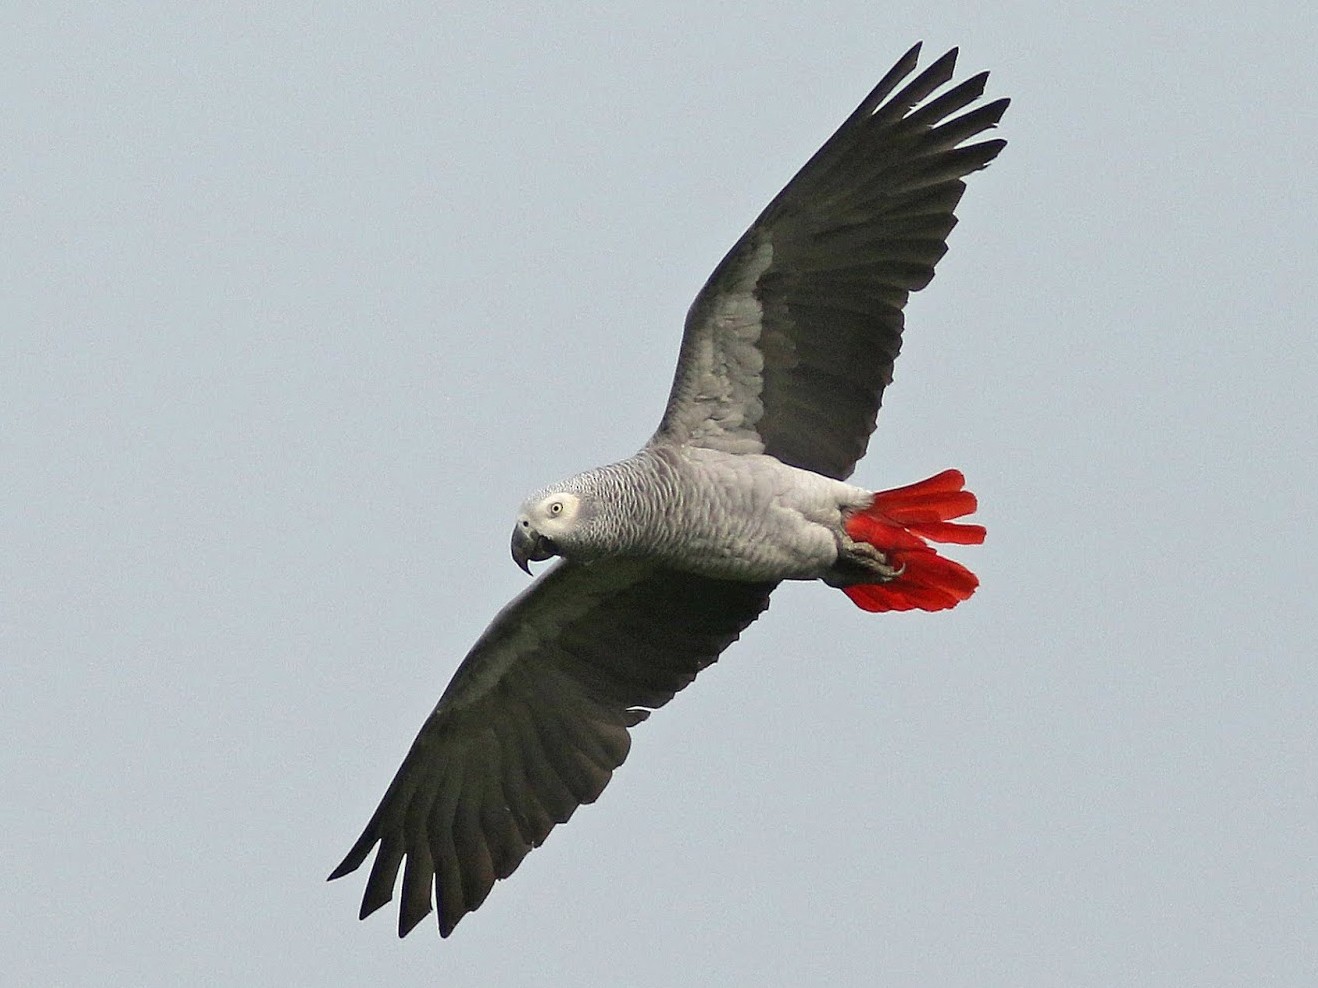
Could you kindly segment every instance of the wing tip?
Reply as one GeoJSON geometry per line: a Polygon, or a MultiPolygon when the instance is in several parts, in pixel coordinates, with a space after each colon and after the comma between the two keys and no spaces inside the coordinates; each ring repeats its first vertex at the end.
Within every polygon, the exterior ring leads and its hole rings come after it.
{"type": "Polygon", "coordinates": [[[1011,97],[1000,97],[984,105],[984,109],[986,116],[993,116],[993,126],[999,121],[1012,102],[1011,97]]]}
{"type": "Polygon", "coordinates": [[[972,152],[978,152],[972,156],[978,160],[972,171],[982,170],[995,160],[1009,142],[1004,138],[996,138],[968,146],[965,150],[972,152]]]}
{"type": "Polygon", "coordinates": [[[400,939],[405,937],[423,920],[433,911],[433,906],[427,903],[426,909],[419,911],[415,910],[410,912],[400,909],[397,934],[400,939]]]}
{"type": "Polygon", "coordinates": [[[380,840],[380,836],[376,831],[376,827],[378,815],[375,815],[342,860],[328,876],[327,881],[332,881],[345,876],[357,870],[365,861],[371,851],[380,840]]]}
{"type": "Polygon", "coordinates": [[[939,85],[947,81],[954,74],[959,54],[959,47],[954,46],[929,65],[921,75],[933,78],[940,78],[939,85]]]}
{"type": "Polygon", "coordinates": [[[392,889],[387,889],[382,892],[369,884],[363,897],[358,918],[363,920],[393,900],[392,889]]]}
{"type": "Polygon", "coordinates": [[[918,41],[903,54],[884,75],[852,113],[847,122],[855,121],[868,116],[875,112],[891,94],[898,84],[913,72],[917,66],[924,41],[918,41]]]}
{"type": "Polygon", "coordinates": [[[357,870],[365,860],[365,854],[359,854],[355,846],[349,853],[333,870],[326,879],[327,882],[336,880],[346,876],[357,870]]]}

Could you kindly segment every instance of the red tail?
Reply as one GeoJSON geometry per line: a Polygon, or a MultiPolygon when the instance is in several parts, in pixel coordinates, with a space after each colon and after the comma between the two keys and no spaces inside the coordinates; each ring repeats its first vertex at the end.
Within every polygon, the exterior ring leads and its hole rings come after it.
{"type": "Polygon", "coordinates": [[[893,565],[904,568],[900,576],[886,583],[858,584],[841,588],[853,602],[866,611],[911,610],[935,611],[950,608],[970,597],[978,586],[978,579],[963,565],[939,555],[926,541],[965,544],[981,544],[987,535],[983,526],[950,522],[975,511],[978,505],[974,494],[964,489],[965,478],[959,470],[949,470],[906,487],[876,493],[870,506],[851,515],[845,522],[846,533],[854,540],[867,543],[882,551],[893,565]]]}

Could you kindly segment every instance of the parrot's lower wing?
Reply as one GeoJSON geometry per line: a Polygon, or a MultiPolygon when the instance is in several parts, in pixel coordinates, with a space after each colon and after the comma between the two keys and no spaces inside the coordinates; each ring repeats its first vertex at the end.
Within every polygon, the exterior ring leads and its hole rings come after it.
{"type": "Polygon", "coordinates": [[[566,821],[580,804],[594,802],[628,754],[631,728],[693,680],[766,608],[774,584],[727,582],[657,568],[635,560],[617,559],[586,565],[560,563],[504,608],[469,653],[419,734],[364,832],[330,878],[343,876],[360,866],[377,842],[380,846],[364,893],[362,917],[390,901],[400,867],[404,868],[398,934],[404,935],[432,910],[432,888],[439,887],[439,931],[447,937],[461,917],[481,904],[496,879],[507,877],[556,824],[566,821]]]}
{"type": "Polygon", "coordinates": [[[987,72],[938,93],[955,69],[956,49],[941,57],[894,95],[894,90],[916,67],[919,45],[910,50],[763,212],[714,271],[690,308],[669,403],[653,443],[688,444],[732,452],[767,453],[788,464],[844,480],[864,453],[900,347],[906,298],[929,283],[956,221],[954,211],[966,187],[960,178],[989,164],[1006,143],[1000,140],[964,143],[996,124],[1009,103],[1003,98],[960,113],[983,93],[987,72]]]}

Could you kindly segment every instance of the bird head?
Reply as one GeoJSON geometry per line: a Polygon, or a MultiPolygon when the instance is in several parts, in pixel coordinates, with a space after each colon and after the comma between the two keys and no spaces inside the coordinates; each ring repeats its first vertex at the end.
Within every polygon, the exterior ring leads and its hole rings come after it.
{"type": "Polygon", "coordinates": [[[582,516],[582,498],[571,492],[556,491],[534,496],[524,503],[518,515],[511,539],[511,553],[513,558],[524,571],[530,574],[529,561],[542,561],[570,550],[582,516]]]}

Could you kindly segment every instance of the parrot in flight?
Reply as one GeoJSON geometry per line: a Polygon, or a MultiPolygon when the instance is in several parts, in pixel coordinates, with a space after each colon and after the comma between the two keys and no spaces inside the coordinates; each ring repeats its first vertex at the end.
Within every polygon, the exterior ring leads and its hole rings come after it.
{"type": "Polygon", "coordinates": [[[975,139],[998,123],[1009,100],[980,103],[988,73],[952,85],[956,48],[916,74],[919,44],[906,53],[752,224],[711,275],[689,310],[670,397],[656,433],[634,456],[538,490],[520,506],[510,548],[517,564],[561,558],[498,614],[467,655],[423,726],[373,816],[330,880],[355,871],[378,844],[361,905],[362,919],[392,900],[401,868],[400,937],[435,909],[443,937],[581,804],[594,802],[628,754],[632,729],[686,686],[754,621],[782,580],[822,580],[868,611],[945,610],[970,597],[979,583],[971,571],[937,552],[929,543],[982,543],[983,527],[954,521],[975,511],[976,501],[955,469],[909,486],[877,493],[845,482],[866,449],[901,343],[907,295],[928,285],[946,246],[967,175],[990,164],[1006,141],[975,139]]]}

